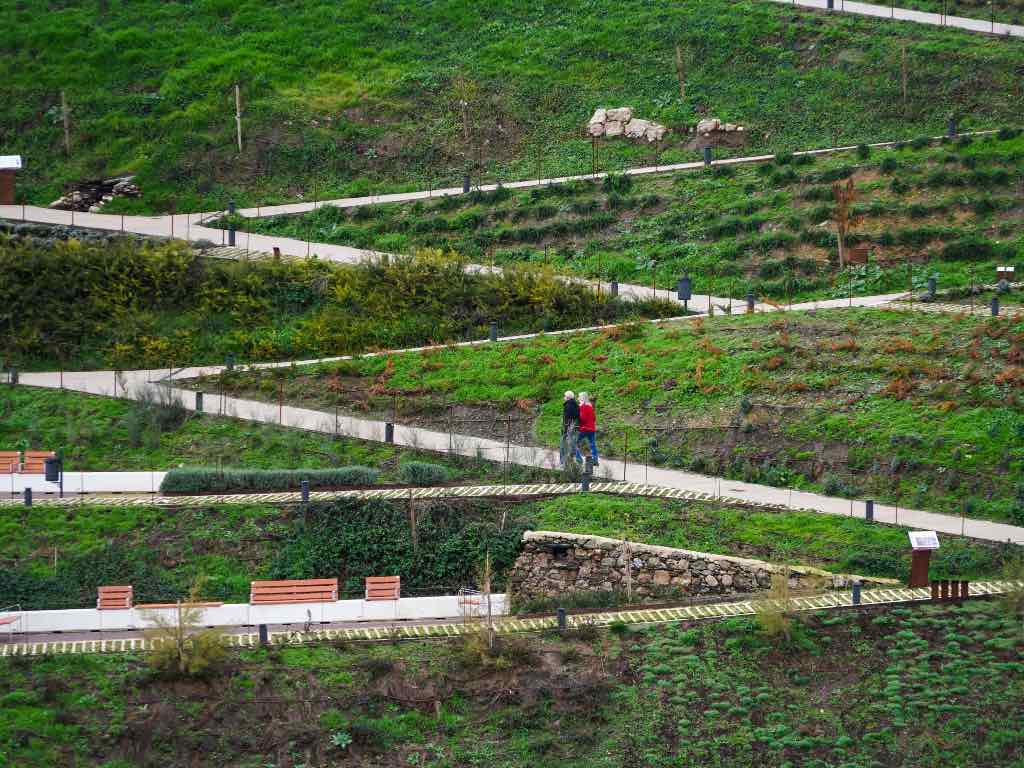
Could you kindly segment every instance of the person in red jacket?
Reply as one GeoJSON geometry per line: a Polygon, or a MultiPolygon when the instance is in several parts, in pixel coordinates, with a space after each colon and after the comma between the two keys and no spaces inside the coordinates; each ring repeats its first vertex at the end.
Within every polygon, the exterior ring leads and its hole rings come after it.
{"type": "Polygon", "coordinates": [[[594,407],[590,400],[588,393],[582,391],[579,395],[579,442],[587,441],[589,445],[590,455],[592,459],[593,466],[597,466],[599,462],[598,451],[596,443],[596,415],[594,407]]]}

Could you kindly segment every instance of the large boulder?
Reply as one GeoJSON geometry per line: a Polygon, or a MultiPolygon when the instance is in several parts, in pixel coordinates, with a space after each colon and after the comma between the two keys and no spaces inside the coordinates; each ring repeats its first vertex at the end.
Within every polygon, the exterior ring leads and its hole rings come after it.
{"type": "Polygon", "coordinates": [[[607,120],[625,123],[629,122],[633,116],[633,112],[631,107],[620,107],[620,108],[607,109],[607,120]]]}

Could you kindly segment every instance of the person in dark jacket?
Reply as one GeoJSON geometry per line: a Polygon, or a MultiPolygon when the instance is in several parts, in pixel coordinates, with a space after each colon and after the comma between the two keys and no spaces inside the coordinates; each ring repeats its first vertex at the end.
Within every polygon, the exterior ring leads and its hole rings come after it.
{"type": "Polygon", "coordinates": [[[596,413],[587,392],[581,392],[579,398],[579,436],[576,451],[578,459],[580,461],[579,442],[588,441],[593,466],[598,466],[599,462],[598,451],[596,443],[596,413]]]}
{"type": "Polygon", "coordinates": [[[560,462],[565,465],[567,453],[572,450],[577,461],[582,461],[582,455],[579,450],[577,439],[577,432],[579,425],[580,414],[578,401],[572,391],[566,391],[564,397],[560,446],[560,462]]]}

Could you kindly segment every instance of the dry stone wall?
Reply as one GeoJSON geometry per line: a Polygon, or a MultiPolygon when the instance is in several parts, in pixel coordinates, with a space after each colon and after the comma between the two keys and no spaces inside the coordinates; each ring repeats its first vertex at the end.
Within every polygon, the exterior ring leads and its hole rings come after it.
{"type": "MultiPolygon", "coordinates": [[[[773,573],[782,571],[783,566],[761,561],[631,542],[626,548],[622,540],[596,536],[544,531],[526,531],[523,536],[523,548],[509,576],[510,592],[521,599],[550,598],[570,592],[621,591],[625,589],[627,560],[629,564],[633,597],[642,601],[672,595],[697,596],[733,595],[768,590],[773,573]]],[[[854,579],[867,583],[893,585],[895,581],[837,574],[810,567],[795,566],[790,569],[790,587],[795,589],[809,585],[842,588],[850,587],[854,579]]]]}

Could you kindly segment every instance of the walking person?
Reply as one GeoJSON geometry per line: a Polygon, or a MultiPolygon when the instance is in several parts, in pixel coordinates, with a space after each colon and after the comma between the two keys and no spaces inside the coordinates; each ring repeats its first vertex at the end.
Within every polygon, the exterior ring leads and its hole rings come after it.
{"type": "Polygon", "coordinates": [[[583,461],[577,442],[577,436],[580,414],[578,402],[573,391],[565,391],[564,396],[560,445],[560,463],[565,466],[567,455],[572,450],[577,461],[583,461]]]}
{"type": "Polygon", "coordinates": [[[579,444],[585,440],[588,442],[593,466],[598,466],[599,462],[598,451],[596,443],[596,414],[594,406],[591,402],[588,393],[582,391],[579,395],[579,436],[577,444],[577,454],[579,458],[579,444]]]}

